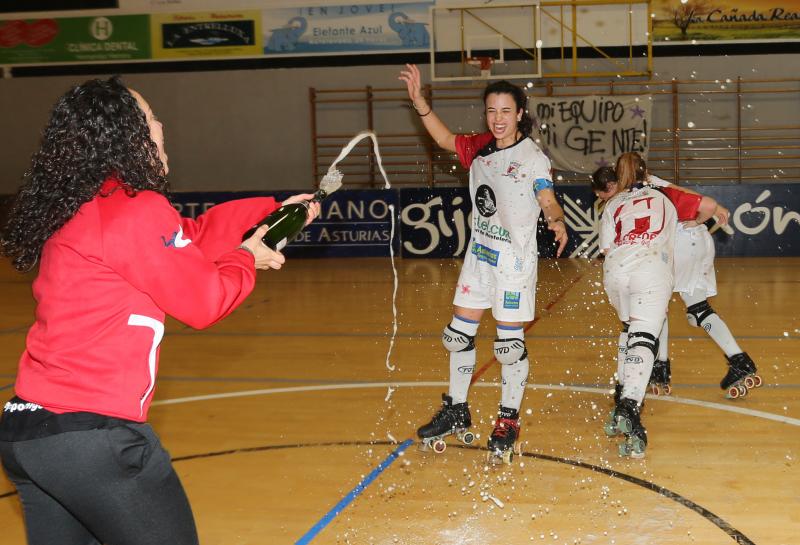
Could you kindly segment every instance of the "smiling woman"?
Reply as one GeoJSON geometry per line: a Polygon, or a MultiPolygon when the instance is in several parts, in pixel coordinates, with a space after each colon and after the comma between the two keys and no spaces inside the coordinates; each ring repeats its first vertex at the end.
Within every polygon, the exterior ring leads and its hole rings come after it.
{"type": "Polygon", "coordinates": [[[453,302],[453,319],[444,329],[443,344],[450,353],[450,386],[442,408],[429,423],[419,428],[418,435],[438,453],[446,448],[442,437],[454,433],[467,443],[474,439],[467,399],[476,357],[474,340],[484,310],[491,309],[497,324],[497,338],[494,344],[495,357],[502,365],[503,384],[498,417],[488,443],[489,449],[497,458],[510,463],[519,434],[519,412],[529,369],[523,326],[534,317],[537,264],[536,226],[539,215],[543,212],[549,229],[554,232],[559,255],[568,241],[563,211],[555,198],[549,160],[530,137],[532,121],[526,110],[526,96],[522,89],[506,81],[498,81],[487,86],[483,94],[487,132],[476,135],[453,134],[442,122],[422,95],[420,73],[416,65],[407,65],[398,78],[405,82],[412,104],[430,135],[445,150],[456,152],[462,165],[470,171],[469,191],[473,202],[472,238],[464,262],[453,302]]]}

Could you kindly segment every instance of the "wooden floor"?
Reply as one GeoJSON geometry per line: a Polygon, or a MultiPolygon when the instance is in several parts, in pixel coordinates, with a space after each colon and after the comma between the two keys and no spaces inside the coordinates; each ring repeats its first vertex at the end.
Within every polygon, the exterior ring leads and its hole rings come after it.
{"type": "MultiPolygon", "coordinates": [[[[718,259],[719,293],[711,302],[758,365],[766,385],[745,399],[726,401],[717,385],[725,370],[724,356],[700,329],[689,328],[678,300],[670,308],[674,394],[671,398],[649,398],[644,411],[650,442],[645,460],[619,459],[616,441],[606,438],[601,426],[611,404],[607,386],[614,367],[618,323],[602,292],[599,266],[584,260],[545,261],[540,264],[537,318],[526,334],[533,369],[523,409],[523,454],[510,466],[487,465],[484,446],[499,399],[498,366],[492,359],[493,322],[487,315],[478,336],[478,368],[488,366],[471,391],[470,401],[480,448],[459,448],[454,440],[441,456],[404,444],[438,407],[449,371],[439,336],[449,317],[459,261],[398,260],[397,328],[388,369],[386,360],[393,334],[393,264],[387,259],[291,260],[282,271],[263,273],[246,305],[209,331],[194,331],[171,321],[162,345],[160,379],[150,420],[171,453],[194,508],[203,545],[307,543],[322,544],[730,544],[787,545],[800,543],[800,283],[798,259],[718,259]]],[[[10,397],[17,362],[33,312],[29,277],[16,275],[3,263],[0,328],[0,394],[10,397]]],[[[0,475],[0,525],[3,545],[25,543],[19,503],[11,485],[0,475]]]]}

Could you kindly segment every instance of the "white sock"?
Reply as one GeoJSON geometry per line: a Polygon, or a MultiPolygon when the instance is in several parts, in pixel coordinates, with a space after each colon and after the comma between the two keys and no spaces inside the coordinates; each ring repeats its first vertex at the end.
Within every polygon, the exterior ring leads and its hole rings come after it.
{"type": "Polygon", "coordinates": [[[620,333],[618,341],[617,362],[617,368],[616,375],[617,383],[623,384],[624,380],[624,363],[627,350],[628,333],[624,331],[620,333]]]}
{"type": "Polygon", "coordinates": [[[668,350],[668,341],[669,343],[668,332],[669,329],[668,324],[668,320],[669,319],[665,318],[659,338],[658,361],[665,361],[669,359],[668,350]]]}
{"type": "Polygon", "coordinates": [[[701,325],[702,328],[723,351],[728,358],[742,351],[726,324],[715,312],[706,318],[701,325]]]}
{"type": "MultiPolygon", "coordinates": [[[[724,321],[714,312],[705,318],[700,326],[723,351],[727,357],[743,352],[724,321]]],[[[681,294],[683,300],[687,308],[700,302],[707,301],[707,291],[698,289],[691,294],[681,294]]]]}
{"type": "MultiPolygon", "coordinates": [[[[519,411],[524,394],[529,372],[529,359],[525,357],[512,364],[501,364],[501,375],[502,379],[501,392],[501,406],[519,411]]],[[[524,328],[512,329],[497,327],[497,338],[502,339],[515,338],[524,339],[524,328]]]]}
{"type": "Polygon", "coordinates": [[[654,361],[654,357],[653,353],[649,348],[642,346],[636,346],[628,348],[623,377],[624,375],[622,397],[635,400],[639,404],[641,404],[645,396],[654,361]]]}
{"type": "MultiPolygon", "coordinates": [[[[448,395],[452,398],[452,403],[457,404],[466,402],[472,376],[476,362],[476,350],[474,349],[462,352],[450,352],[450,366],[449,389],[448,395]]],[[[450,328],[472,337],[476,336],[479,325],[479,322],[475,321],[466,320],[455,315],[450,324],[450,328]]]]}

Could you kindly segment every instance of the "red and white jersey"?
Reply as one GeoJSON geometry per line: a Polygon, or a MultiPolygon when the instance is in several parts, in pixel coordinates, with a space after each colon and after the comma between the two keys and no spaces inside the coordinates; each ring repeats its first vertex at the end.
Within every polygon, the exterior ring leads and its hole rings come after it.
{"type": "Polygon", "coordinates": [[[678,221],[686,221],[696,218],[702,196],[689,193],[668,185],[663,187],[644,185],[618,194],[607,203],[601,220],[599,240],[600,250],[610,257],[612,253],[616,253],[615,261],[626,266],[642,260],[643,256],[647,255],[649,260],[654,254],[661,254],[661,260],[672,266],[674,247],[674,235],[678,221]]]}
{"type": "Polygon", "coordinates": [[[111,178],[104,183],[99,193],[46,242],[42,252],[39,273],[32,287],[37,304],[34,323],[27,334],[26,349],[21,358],[15,390],[19,397],[57,413],[84,411],[144,422],[154,393],[160,343],[163,337],[165,313],[195,328],[206,328],[232,312],[253,289],[256,274],[252,254],[238,248],[243,233],[279,205],[271,198],[245,199],[215,206],[196,220],[182,218],[163,195],[147,190],[130,197],[122,183],[111,178]]]}
{"type": "Polygon", "coordinates": [[[605,270],[618,270],[610,266],[612,262],[623,270],[631,270],[643,263],[652,260],[654,256],[671,268],[673,259],[673,242],[677,219],[676,207],[661,192],[649,186],[621,192],[607,202],[600,224],[599,243],[600,250],[606,253],[605,270]]]}
{"type": "Polygon", "coordinates": [[[469,189],[472,200],[472,231],[470,245],[463,265],[479,272],[479,276],[489,282],[496,277],[513,282],[523,281],[536,272],[537,242],[536,237],[537,223],[541,210],[536,194],[540,188],[552,189],[552,183],[549,160],[531,138],[524,137],[511,146],[499,150],[493,135],[489,132],[476,135],[456,135],[456,147],[461,164],[470,171],[469,189]]]}

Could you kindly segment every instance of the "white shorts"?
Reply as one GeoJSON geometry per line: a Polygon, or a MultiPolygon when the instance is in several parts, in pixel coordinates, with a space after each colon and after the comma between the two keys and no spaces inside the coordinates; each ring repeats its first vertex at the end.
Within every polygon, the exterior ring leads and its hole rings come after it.
{"type": "Polygon", "coordinates": [[[660,270],[641,270],[630,273],[608,271],[604,271],[604,287],[610,302],[617,312],[620,321],[627,322],[634,320],[639,320],[647,323],[651,327],[637,328],[641,331],[647,331],[654,335],[658,336],[667,313],[667,309],[673,290],[671,273],[666,265],[660,270]]]}
{"type": "Polygon", "coordinates": [[[481,276],[467,267],[462,267],[455,293],[453,304],[461,307],[477,309],[492,309],[493,318],[498,321],[509,322],[525,322],[533,320],[535,312],[535,300],[536,274],[529,276],[527,280],[514,285],[507,283],[498,286],[498,279],[485,275],[481,276]]]}
{"type": "Polygon", "coordinates": [[[675,292],[692,295],[697,288],[706,291],[707,298],[717,294],[717,288],[714,265],[715,249],[712,237],[705,226],[700,226],[687,228],[679,226],[676,233],[674,257],[675,271],[675,292]]]}

